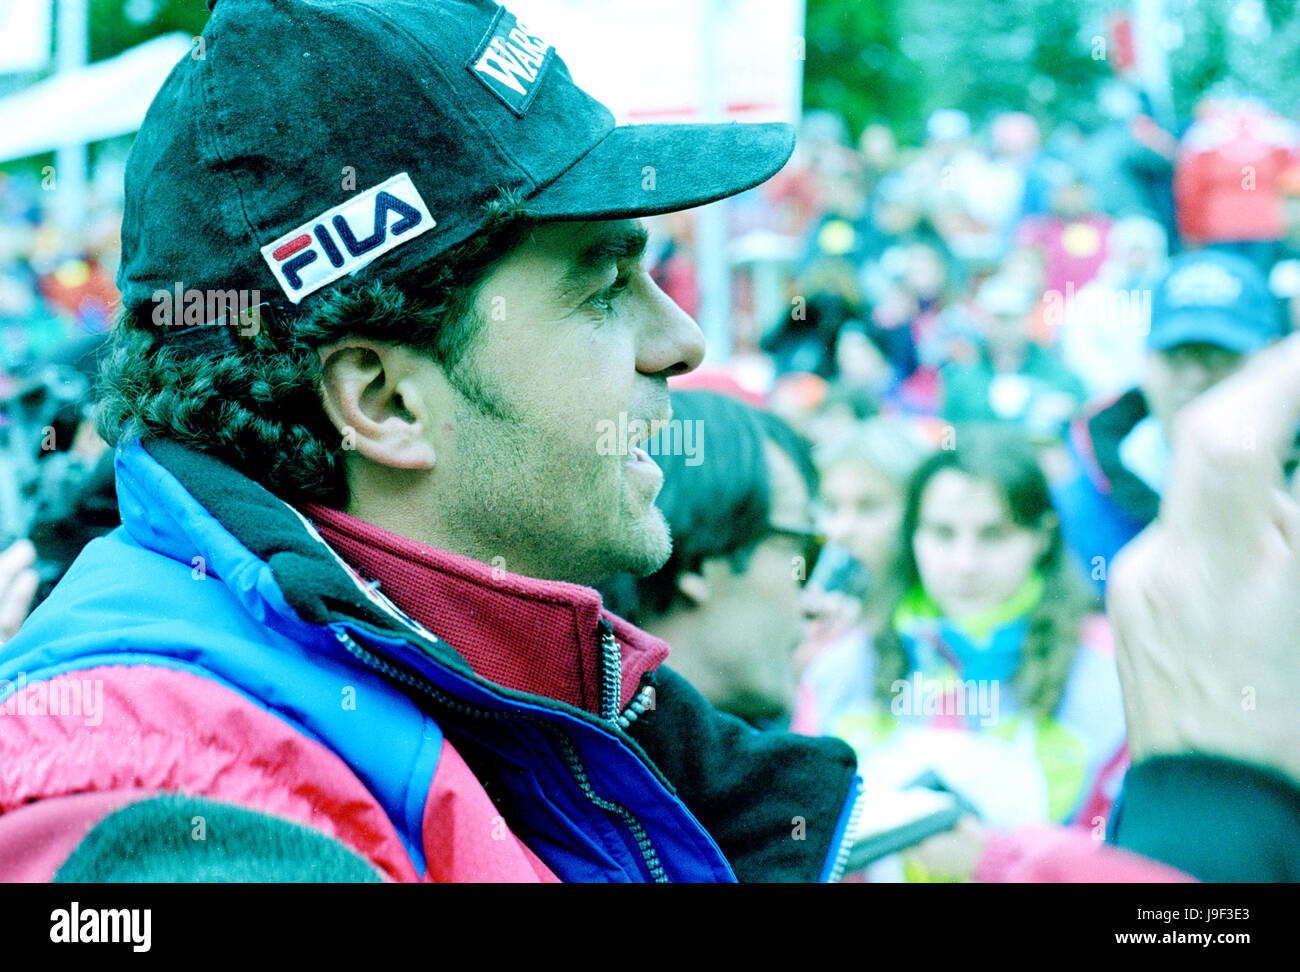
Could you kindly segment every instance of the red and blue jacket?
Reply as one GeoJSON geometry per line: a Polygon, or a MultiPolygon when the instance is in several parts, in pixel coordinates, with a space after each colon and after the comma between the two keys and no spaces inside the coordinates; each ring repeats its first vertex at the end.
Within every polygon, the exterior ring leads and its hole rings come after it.
{"type": "Polygon", "coordinates": [[[122,527],[88,545],[58,587],[0,652],[0,880],[186,878],[381,877],[388,880],[639,881],[832,880],[845,861],[859,789],[853,753],[839,741],[759,732],[715,710],[663,662],[667,646],[604,610],[591,588],[528,579],[385,533],[333,510],[297,510],[216,458],[167,440],[127,440],[117,451],[117,481],[122,527]],[[298,853],[297,871],[267,864],[298,853]],[[330,868],[343,858],[366,866],[330,868]]]}

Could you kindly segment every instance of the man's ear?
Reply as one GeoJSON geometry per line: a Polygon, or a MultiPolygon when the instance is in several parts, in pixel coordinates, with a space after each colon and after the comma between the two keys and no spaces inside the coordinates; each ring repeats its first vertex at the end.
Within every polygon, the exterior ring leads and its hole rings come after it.
{"type": "Polygon", "coordinates": [[[375,463],[399,469],[432,469],[436,458],[431,437],[433,422],[427,390],[420,387],[421,365],[424,360],[407,348],[363,338],[353,337],[319,348],[322,375],[320,395],[325,412],[340,434],[345,449],[353,450],[375,463]]]}
{"type": "Polygon", "coordinates": [[[701,574],[689,571],[685,571],[677,576],[676,585],[679,591],[696,607],[702,606],[709,600],[711,592],[709,584],[701,574]]]}

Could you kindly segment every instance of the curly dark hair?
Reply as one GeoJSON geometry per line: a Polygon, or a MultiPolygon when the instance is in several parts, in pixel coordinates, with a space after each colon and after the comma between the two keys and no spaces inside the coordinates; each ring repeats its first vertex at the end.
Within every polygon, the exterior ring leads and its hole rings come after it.
{"type": "Polygon", "coordinates": [[[293,320],[266,319],[234,350],[203,354],[168,346],[151,320],[151,304],[125,308],[115,325],[99,374],[97,424],[101,437],[113,444],[126,435],[169,438],[218,457],[290,503],[312,501],[343,507],[348,497],[341,434],[328,419],[321,404],[319,348],[349,335],[400,344],[428,354],[443,367],[453,385],[473,399],[476,389],[457,367],[475,342],[485,322],[475,306],[482,283],[492,269],[523,240],[534,225],[517,198],[506,194],[488,206],[488,221],[482,230],[422,267],[392,280],[335,286],[293,320]]]}

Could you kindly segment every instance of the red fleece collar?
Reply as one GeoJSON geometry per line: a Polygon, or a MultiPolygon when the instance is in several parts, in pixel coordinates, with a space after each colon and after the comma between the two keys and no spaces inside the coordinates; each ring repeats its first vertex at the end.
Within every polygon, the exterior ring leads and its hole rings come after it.
{"type": "Polygon", "coordinates": [[[611,624],[622,651],[621,705],[627,706],[643,674],[663,663],[670,646],[603,609],[600,593],[591,588],[563,582],[536,580],[489,566],[479,561],[407,539],[330,508],[309,504],[302,507],[324,538],[363,579],[379,582],[379,590],[404,612],[458,651],[477,674],[504,687],[556,699],[598,715],[600,702],[600,640],[598,621],[602,616],[611,624]]]}

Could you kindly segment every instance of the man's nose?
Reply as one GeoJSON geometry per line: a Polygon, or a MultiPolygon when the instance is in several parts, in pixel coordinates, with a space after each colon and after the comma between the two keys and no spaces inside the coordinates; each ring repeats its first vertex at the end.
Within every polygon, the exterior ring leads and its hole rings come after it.
{"type": "Polygon", "coordinates": [[[646,301],[644,326],[640,335],[637,353],[637,368],[642,374],[671,376],[686,373],[696,368],[702,361],[706,348],[703,334],[696,322],[647,276],[645,280],[646,301]]]}

